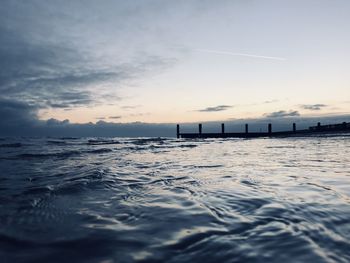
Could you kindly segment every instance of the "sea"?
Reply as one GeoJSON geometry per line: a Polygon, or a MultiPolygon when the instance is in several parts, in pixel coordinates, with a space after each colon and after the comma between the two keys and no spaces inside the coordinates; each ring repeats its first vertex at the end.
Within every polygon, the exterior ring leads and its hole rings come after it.
{"type": "Polygon", "coordinates": [[[0,262],[63,262],[202,262],[350,262],[350,136],[345,134],[337,134],[332,136],[246,139],[197,139],[191,140],[166,138],[0,138],[0,262]]]}

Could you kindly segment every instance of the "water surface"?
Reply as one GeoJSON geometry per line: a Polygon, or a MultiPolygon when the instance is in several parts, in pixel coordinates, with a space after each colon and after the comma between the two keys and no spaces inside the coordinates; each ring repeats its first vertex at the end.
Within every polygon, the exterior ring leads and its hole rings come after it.
{"type": "Polygon", "coordinates": [[[332,137],[263,139],[245,139],[186,140],[150,138],[125,139],[115,138],[76,138],[0,139],[0,262],[229,262],[350,262],[350,137],[340,135],[332,137]]]}

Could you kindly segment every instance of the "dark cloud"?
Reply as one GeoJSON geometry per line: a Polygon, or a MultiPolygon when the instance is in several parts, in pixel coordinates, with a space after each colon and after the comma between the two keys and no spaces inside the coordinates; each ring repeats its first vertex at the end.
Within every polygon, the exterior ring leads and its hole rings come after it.
{"type": "Polygon", "coordinates": [[[113,78],[119,76],[118,72],[107,72],[103,70],[87,68],[88,62],[81,53],[66,45],[65,46],[44,42],[38,43],[32,39],[26,39],[18,33],[8,31],[0,26],[0,35],[2,40],[0,48],[0,66],[2,69],[0,75],[0,89],[2,97],[15,97],[19,98],[23,101],[34,103],[39,107],[48,107],[61,108],[78,106],[92,104],[93,100],[90,92],[84,89],[88,85],[96,84],[113,78]]]}
{"type": "Polygon", "coordinates": [[[12,127],[16,127],[20,124],[24,126],[35,123],[37,118],[36,111],[37,113],[37,107],[24,102],[13,100],[4,99],[0,98],[0,128],[5,130],[6,126],[12,127]]]}
{"type": "Polygon", "coordinates": [[[154,68],[161,67],[168,62],[159,57],[151,56],[146,56],[133,62],[108,65],[101,65],[88,55],[80,51],[73,46],[68,44],[55,44],[43,42],[38,42],[32,39],[27,39],[20,35],[5,29],[0,26],[0,34],[2,41],[0,47],[0,89],[2,97],[16,97],[23,101],[37,104],[38,107],[66,108],[86,106],[88,105],[105,103],[109,101],[121,100],[115,93],[115,89],[103,92],[100,87],[111,85],[121,85],[126,81],[138,78],[154,68]],[[100,86],[99,90],[96,90],[96,86],[100,86]]]}
{"type": "MultiPolygon", "coordinates": [[[[117,94],[120,87],[131,83],[147,74],[159,71],[173,64],[175,60],[145,53],[140,56],[136,54],[125,61],[110,57],[102,52],[100,56],[96,47],[88,46],[83,40],[74,26],[78,24],[75,17],[77,9],[72,10],[66,4],[62,5],[62,11],[56,3],[44,3],[40,1],[9,1],[3,0],[0,6],[0,115],[0,128],[10,130],[14,127],[27,127],[29,123],[34,125],[42,123],[37,119],[38,110],[52,108],[67,110],[78,107],[89,107],[122,100],[117,94]]],[[[48,120],[49,125],[58,125],[54,120],[48,120]]],[[[72,4],[78,9],[80,4],[72,4]]]]}
{"type": "Polygon", "coordinates": [[[118,119],[122,118],[122,116],[110,116],[109,119],[118,119]]]}
{"type": "Polygon", "coordinates": [[[302,109],[316,111],[321,110],[323,108],[328,106],[329,105],[321,104],[305,104],[300,106],[302,109]]]}
{"type": "Polygon", "coordinates": [[[224,111],[228,109],[233,107],[234,106],[226,105],[220,105],[213,107],[208,107],[203,109],[197,110],[200,112],[213,112],[224,111]]]}
{"type": "Polygon", "coordinates": [[[265,113],[264,116],[270,118],[278,118],[289,117],[293,117],[300,116],[300,113],[297,111],[287,111],[281,110],[279,111],[278,111],[270,113],[265,113]]]}
{"type": "MultiPolygon", "coordinates": [[[[116,95],[119,87],[133,80],[138,79],[151,72],[158,71],[174,63],[173,59],[167,58],[144,52],[142,55],[135,53],[122,61],[123,53],[118,58],[104,51],[105,46],[98,44],[90,46],[87,42],[94,39],[90,34],[94,34],[99,37],[106,36],[106,34],[100,34],[100,29],[93,26],[103,26],[91,18],[92,8],[82,8],[81,3],[68,1],[60,4],[54,2],[30,1],[11,1],[3,0],[0,6],[0,97],[5,98],[14,98],[24,102],[35,103],[40,108],[48,107],[57,108],[66,108],[86,106],[93,104],[100,104],[121,99],[116,95]],[[81,26],[90,26],[82,33],[81,26]],[[85,24],[77,23],[79,19],[84,20],[85,24]]],[[[119,18],[107,10],[108,19],[119,18]]],[[[119,3],[111,4],[125,8],[128,4],[119,3]]],[[[83,4],[96,7],[101,5],[90,2],[83,4]]]]}
{"type": "Polygon", "coordinates": [[[47,126],[66,126],[71,123],[69,121],[68,119],[62,121],[52,118],[48,119],[46,122],[47,126]]]}

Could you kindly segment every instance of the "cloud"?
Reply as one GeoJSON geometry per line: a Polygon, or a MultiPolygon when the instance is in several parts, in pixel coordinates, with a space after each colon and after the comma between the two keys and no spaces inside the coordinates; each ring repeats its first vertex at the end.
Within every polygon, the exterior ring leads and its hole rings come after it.
{"type": "Polygon", "coordinates": [[[112,77],[116,74],[97,69],[91,70],[85,66],[88,62],[79,51],[73,49],[72,47],[43,42],[38,43],[33,39],[27,39],[21,36],[19,32],[10,32],[0,26],[0,33],[2,41],[0,48],[0,65],[2,69],[0,76],[0,89],[2,97],[19,97],[23,101],[34,103],[39,107],[48,107],[61,108],[78,106],[91,104],[93,100],[90,92],[83,89],[88,85],[95,84],[112,77]]]}
{"type": "Polygon", "coordinates": [[[0,85],[1,97],[5,98],[15,97],[19,98],[23,101],[34,103],[40,108],[50,107],[53,108],[69,108],[100,104],[121,99],[116,95],[118,89],[109,87],[112,85],[115,87],[139,78],[151,71],[160,69],[171,61],[155,56],[144,56],[128,63],[101,64],[89,54],[78,50],[74,45],[57,43],[50,43],[33,39],[26,39],[17,32],[10,32],[0,26],[0,34],[2,41],[0,48],[0,66],[2,69],[0,73],[0,85]]]}
{"type": "Polygon", "coordinates": [[[325,107],[329,106],[328,105],[322,104],[306,104],[299,106],[303,109],[307,110],[318,111],[325,107]]]}
{"type": "Polygon", "coordinates": [[[215,112],[224,111],[229,109],[233,107],[234,106],[226,105],[220,105],[213,107],[208,107],[203,109],[197,110],[200,112],[215,112]]]}
{"type": "MultiPolygon", "coordinates": [[[[152,71],[152,65],[164,62],[165,58],[154,53],[145,52],[144,46],[142,56],[133,49],[134,53],[126,58],[121,53],[117,58],[114,53],[105,51],[107,43],[95,43],[102,41],[101,37],[113,37],[115,41],[131,32],[127,31],[118,31],[114,25],[113,20],[122,20],[128,18],[132,19],[131,15],[116,16],[116,12],[123,13],[123,8],[130,8],[133,4],[125,4],[121,2],[112,2],[102,5],[92,2],[83,3],[90,8],[82,8],[81,3],[66,1],[65,5],[52,2],[43,3],[35,0],[29,3],[21,1],[9,1],[3,0],[0,10],[0,31],[1,41],[0,50],[1,64],[6,65],[6,70],[0,72],[1,79],[0,85],[13,81],[14,77],[26,78],[26,81],[38,82],[48,84],[59,82],[65,85],[83,85],[88,84],[92,81],[101,82],[116,77],[121,78],[132,75],[134,77],[140,73],[152,71]],[[105,20],[96,21],[91,15],[96,13],[96,7],[101,12],[106,14],[105,20]],[[110,36],[100,30],[112,30],[110,36]],[[112,4],[114,12],[110,12],[112,4]],[[85,27],[82,33],[80,27],[85,27]],[[134,58],[133,62],[128,58],[134,58]],[[102,23],[108,21],[108,24],[102,23]]],[[[124,41],[108,42],[114,46],[120,45],[124,41]]],[[[126,54],[129,50],[123,50],[126,54]]]]}
{"type": "Polygon", "coordinates": [[[127,110],[131,109],[135,109],[141,107],[141,105],[132,105],[128,106],[123,106],[120,108],[127,110]]]}
{"type": "MultiPolygon", "coordinates": [[[[53,108],[67,111],[73,108],[86,107],[118,102],[122,100],[118,95],[120,88],[130,85],[149,74],[154,74],[174,64],[177,60],[157,54],[145,51],[142,53],[132,48],[133,54],[125,57],[119,52],[108,54],[106,46],[96,42],[92,35],[101,37],[100,31],[102,24],[89,21],[85,24],[76,22],[81,19],[89,20],[91,16],[83,15],[91,9],[82,10],[80,4],[76,3],[69,4],[45,3],[38,1],[25,2],[21,1],[4,1],[0,5],[0,112],[1,116],[0,123],[0,128],[27,127],[28,123],[35,124],[41,123],[38,119],[38,110],[53,108]],[[81,30],[80,26],[84,26],[86,30],[81,30]],[[91,28],[95,25],[100,28],[91,28]]],[[[112,13],[109,19],[117,17],[112,13]]],[[[112,40],[113,45],[118,43],[112,40]]]]}
{"type": "Polygon", "coordinates": [[[118,119],[122,118],[122,116],[110,116],[109,119],[118,119]]]}
{"type": "Polygon", "coordinates": [[[37,118],[36,111],[37,113],[37,107],[24,102],[19,101],[15,100],[4,99],[0,97],[0,129],[6,129],[6,127],[18,127],[16,126],[21,125],[24,127],[28,125],[31,125],[35,123],[37,118]]]}
{"type": "Polygon", "coordinates": [[[129,114],[126,116],[133,117],[138,117],[150,115],[152,114],[149,112],[145,112],[143,113],[135,113],[129,114]]]}
{"type": "Polygon", "coordinates": [[[47,120],[46,123],[49,126],[56,126],[69,125],[70,123],[68,119],[66,119],[62,121],[52,118],[51,118],[47,120]]]}
{"type": "Polygon", "coordinates": [[[283,110],[279,110],[281,111],[278,111],[270,113],[265,113],[263,116],[271,118],[278,118],[289,117],[293,117],[300,116],[300,113],[297,111],[291,111],[293,110],[286,112],[288,111],[283,110]]]}
{"type": "Polygon", "coordinates": [[[273,99],[275,100],[268,100],[263,102],[263,104],[269,104],[278,102],[280,100],[273,99]]]}

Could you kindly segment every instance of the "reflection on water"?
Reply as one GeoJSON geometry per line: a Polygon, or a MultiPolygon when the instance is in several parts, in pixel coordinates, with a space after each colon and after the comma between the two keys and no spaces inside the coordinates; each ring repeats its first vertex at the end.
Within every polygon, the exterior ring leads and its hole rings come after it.
{"type": "Polygon", "coordinates": [[[239,140],[184,140],[151,138],[143,139],[64,138],[60,139],[4,139],[0,141],[0,257],[2,262],[129,262],[137,261],[204,262],[350,262],[350,141],[348,136],[331,137],[239,140]]]}

